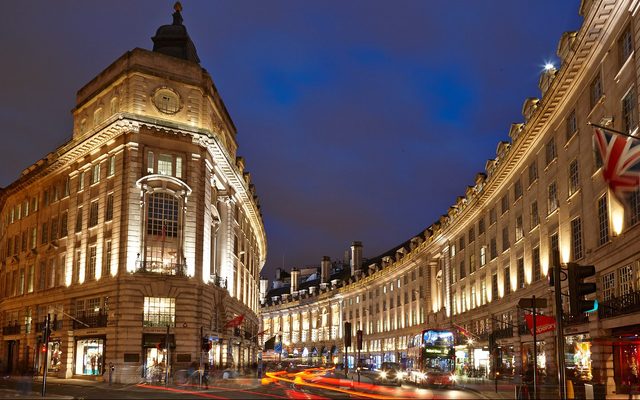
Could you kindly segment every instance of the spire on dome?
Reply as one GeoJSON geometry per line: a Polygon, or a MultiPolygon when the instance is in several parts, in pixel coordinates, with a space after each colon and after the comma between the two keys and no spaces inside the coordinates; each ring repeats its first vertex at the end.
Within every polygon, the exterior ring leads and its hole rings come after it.
{"type": "Polygon", "coordinates": [[[196,51],[195,46],[191,40],[183,23],[181,12],[183,8],[181,3],[178,1],[174,4],[173,23],[170,25],[164,25],[157,29],[156,35],[152,39],[154,44],[153,51],[194,62],[199,63],[200,61],[196,51]]]}

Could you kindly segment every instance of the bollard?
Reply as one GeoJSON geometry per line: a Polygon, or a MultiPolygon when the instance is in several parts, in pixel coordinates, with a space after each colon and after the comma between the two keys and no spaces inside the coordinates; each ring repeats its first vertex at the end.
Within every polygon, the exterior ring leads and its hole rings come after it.
{"type": "Polygon", "coordinates": [[[115,368],[114,364],[112,363],[113,362],[109,363],[109,383],[110,387],[112,385],[113,375],[115,368]]]}

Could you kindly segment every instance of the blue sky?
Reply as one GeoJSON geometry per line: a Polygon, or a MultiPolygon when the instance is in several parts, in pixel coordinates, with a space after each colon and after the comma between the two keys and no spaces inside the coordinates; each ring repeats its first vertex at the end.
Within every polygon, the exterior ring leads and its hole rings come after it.
{"type": "MultiPolygon", "coordinates": [[[[538,79],[545,61],[557,61],[555,53],[561,33],[580,28],[579,0],[511,1],[507,0],[299,1],[184,1],[183,19],[201,57],[201,65],[210,72],[238,129],[239,154],[245,158],[260,198],[268,239],[268,258],[263,274],[271,279],[275,268],[318,264],[323,255],[340,258],[353,240],[363,241],[365,257],[373,257],[414,236],[444,213],[494,154],[499,140],[507,140],[510,123],[522,121],[521,110],[525,98],[539,96],[538,79]]],[[[119,56],[135,47],[152,48],[151,38],[160,25],[171,23],[173,1],[132,1],[87,2],[60,0],[53,2],[11,2],[3,5],[3,23],[0,27],[2,61],[0,79],[0,138],[3,144],[0,160],[0,186],[7,186],[25,168],[70,138],[75,92],[119,56]]]]}

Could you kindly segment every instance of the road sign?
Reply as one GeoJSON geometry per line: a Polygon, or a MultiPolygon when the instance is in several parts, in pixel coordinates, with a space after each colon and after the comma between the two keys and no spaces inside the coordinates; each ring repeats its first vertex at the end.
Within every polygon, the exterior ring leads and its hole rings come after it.
{"type": "Polygon", "coordinates": [[[521,308],[530,308],[530,309],[534,308],[534,307],[538,309],[547,307],[547,303],[546,298],[539,298],[535,297],[537,298],[521,298],[519,301],[518,306],[521,308]]]}

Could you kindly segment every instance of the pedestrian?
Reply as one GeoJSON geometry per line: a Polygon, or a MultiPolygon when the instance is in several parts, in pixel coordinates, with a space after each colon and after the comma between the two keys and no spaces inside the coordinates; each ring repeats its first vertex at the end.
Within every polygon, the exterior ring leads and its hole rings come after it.
{"type": "Polygon", "coordinates": [[[205,389],[208,389],[209,372],[210,370],[209,364],[208,362],[204,364],[204,369],[202,381],[205,386],[205,389]]]}

